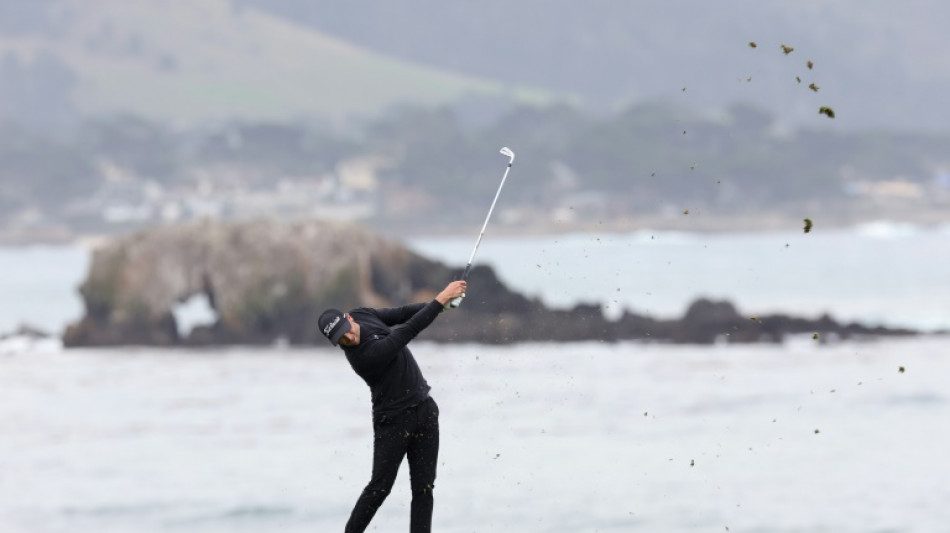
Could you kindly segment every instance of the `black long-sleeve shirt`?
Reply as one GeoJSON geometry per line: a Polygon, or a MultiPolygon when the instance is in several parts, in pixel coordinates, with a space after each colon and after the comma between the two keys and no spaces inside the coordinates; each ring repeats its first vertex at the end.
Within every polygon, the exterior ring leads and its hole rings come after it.
{"type": "Polygon", "coordinates": [[[393,308],[355,308],[348,313],[360,325],[360,338],[358,346],[342,346],[350,366],[367,384],[371,390],[374,421],[389,416],[421,402],[427,398],[430,388],[423,376],[407,344],[436,319],[443,307],[437,300],[393,308]]]}

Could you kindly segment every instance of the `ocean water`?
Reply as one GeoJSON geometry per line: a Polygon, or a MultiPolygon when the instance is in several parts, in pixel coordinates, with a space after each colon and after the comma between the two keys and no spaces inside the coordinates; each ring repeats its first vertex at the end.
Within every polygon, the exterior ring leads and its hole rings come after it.
{"type": "Polygon", "coordinates": [[[90,259],[89,251],[79,246],[38,246],[0,247],[0,334],[7,333],[22,325],[27,325],[38,328],[49,334],[60,334],[67,324],[78,320],[83,315],[83,305],[77,289],[86,275],[90,259]]]}
{"type": "MultiPolygon", "coordinates": [[[[950,397],[945,384],[950,371],[950,338],[930,338],[822,345],[803,337],[780,346],[679,346],[618,343],[537,344],[502,347],[416,343],[414,349],[441,410],[441,450],[436,495],[435,530],[446,533],[492,532],[723,532],[929,533],[948,530],[950,489],[950,397]]],[[[0,531],[7,533],[180,532],[197,533],[341,531],[351,507],[370,474],[372,439],[368,391],[335,349],[252,349],[180,350],[134,349],[62,351],[48,347],[0,357],[0,531]]],[[[371,531],[407,530],[410,491],[405,464],[393,492],[374,521],[371,531]]]]}
{"type": "MultiPolygon", "coordinates": [[[[903,326],[930,330],[950,328],[950,226],[924,229],[909,225],[879,222],[846,229],[802,231],[718,234],[642,231],[626,234],[584,234],[519,237],[485,237],[477,252],[476,262],[494,266],[500,278],[516,290],[539,298],[553,307],[569,307],[580,301],[602,303],[608,315],[618,315],[625,309],[664,318],[679,317],[698,296],[729,300],[750,316],[777,312],[815,318],[826,312],[838,319],[872,325],[903,326]]],[[[414,249],[452,265],[465,265],[478,234],[469,239],[452,238],[421,238],[408,241],[414,249]]]]}
{"type": "MultiPolygon", "coordinates": [[[[445,533],[498,532],[860,532],[921,533],[948,530],[950,491],[950,393],[950,338],[943,336],[822,344],[806,336],[775,346],[681,346],[633,343],[522,344],[510,346],[440,345],[417,340],[413,348],[441,408],[442,444],[436,492],[435,530],[445,533]]],[[[0,533],[198,533],[340,531],[371,470],[371,431],[368,390],[335,350],[272,347],[193,350],[139,348],[63,350],[57,340],[19,338],[0,339],[0,533]]],[[[949,230],[878,224],[848,230],[720,235],[645,232],[623,235],[485,237],[477,261],[492,264],[506,284],[559,307],[585,300],[660,316],[678,316],[697,295],[730,299],[750,315],[775,311],[928,328],[950,328],[949,230]]],[[[56,333],[83,313],[76,289],[88,267],[88,252],[78,247],[0,248],[0,333],[25,323],[56,333]]],[[[405,469],[369,531],[407,530],[409,504],[408,473],[405,469]]],[[[474,238],[410,239],[409,244],[424,254],[458,265],[468,258],[474,238]]]]}

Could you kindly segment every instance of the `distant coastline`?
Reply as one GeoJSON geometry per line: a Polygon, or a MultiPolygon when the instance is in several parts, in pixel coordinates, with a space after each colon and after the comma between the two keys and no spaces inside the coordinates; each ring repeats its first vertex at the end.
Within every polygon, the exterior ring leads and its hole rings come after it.
{"type": "MultiPolygon", "coordinates": [[[[833,212],[811,212],[806,209],[795,215],[774,211],[750,212],[728,214],[712,213],[700,209],[676,213],[614,216],[572,221],[526,220],[508,223],[492,221],[486,233],[509,236],[552,235],[586,233],[606,233],[621,234],[647,230],[710,234],[778,232],[803,232],[806,217],[814,223],[810,231],[837,230],[883,225],[931,230],[950,226],[950,214],[944,210],[910,210],[898,213],[866,213],[860,216],[833,212]]],[[[483,220],[472,220],[465,223],[457,221],[436,224],[428,223],[409,223],[392,221],[381,224],[368,224],[387,236],[409,235],[421,236],[476,236],[483,220]]]]}
{"type": "MultiPolygon", "coordinates": [[[[855,228],[881,224],[912,227],[920,230],[937,229],[950,225],[950,214],[946,210],[921,208],[877,211],[869,207],[859,212],[800,209],[796,214],[778,210],[753,211],[730,213],[714,213],[701,209],[642,214],[630,213],[614,216],[590,216],[568,220],[554,219],[550,216],[500,217],[492,221],[486,232],[494,235],[519,236],[588,233],[628,233],[645,230],[716,234],[785,231],[795,232],[804,231],[804,220],[808,217],[813,223],[812,231],[855,228]]],[[[22,227],[0,227],[0,246],[71,245],[92,248],[118,236],[158,226],[154,224],[118,226],[94,232],[77,230],[58,225],[22,227]]],[[[475,236],[484,220],[468,219],[462,220],[456,217],[434,223],[430,220],[368,219],[355,221],[389,237],[475,236]]]]}

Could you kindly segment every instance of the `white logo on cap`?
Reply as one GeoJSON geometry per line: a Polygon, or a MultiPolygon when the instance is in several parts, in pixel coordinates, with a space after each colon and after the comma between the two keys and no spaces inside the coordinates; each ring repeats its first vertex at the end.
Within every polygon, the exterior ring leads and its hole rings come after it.
{"type": "Polygon", "coordinates": [[[342,317],[338,316],[335,319],[324,328],[323,333],[325,336],[329,336],[330,333],[340,321],[342,317]]]}

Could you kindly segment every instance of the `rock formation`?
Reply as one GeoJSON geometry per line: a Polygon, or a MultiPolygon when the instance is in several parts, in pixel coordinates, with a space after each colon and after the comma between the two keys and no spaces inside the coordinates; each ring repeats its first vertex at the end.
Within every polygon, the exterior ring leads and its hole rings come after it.
{"type": "MultiPolygon", "coordinates": [[[[326,307],[391,306],[430,299],[460,271],[421,256],[354,224],[322,221],[281,222],[262,220],[232,223],[204,221],[147,230],[118,239],[95,251],[87,278],[80,288],[87,314],[67,329],[63,340],[65,346],[270,344],[279,340],[301,345],[326,342],[317,330],[317,317],[326,307]],[[196,328],[183,338],[179,335],[173,311],[177,304],[202,293],[218,315],[215,324],[196,328]]],[[[599,305],[581,304],[569,310],[552,310],[505,287],[489,267],[475,267],[469,275],[470,291],[462,307],[440,317],[422,336],[431,341],[496,343],[551,341],[644,339],[671,342],[710,343],[719,340],[735,342],[780,342],[785,334],[817,331],[844,337],[856,334],[906,334],[910,332],[839,325],[827,316],[815,322],[778,315],[754,320],[742,316],[727,302],[696,301],[681,320],[659,320],[627,312],[616,321],[606,320],[599,305]]]]}
{"type": "Polygon", "coordinates": [[[417,255],[358,226],[317,220],[292,224],[271,221],[228,223],[206,221],[148,230],[118,239],[93,253],[89,274],[80,289],[87,313],[80,322],[69,327],[63,340],[67,346],[138,344],[156,345],[189,344],[261,344],[283,338],[292,343],[310,343],[317,340],[316,318],[325,306],[386,305],[434,296],[433,289],[452,277],[447,268],[417,255]],[[214,326],[194,330],[188,338],[179,339],[172,309],[197,294],[204,294],[219,317],[214,326]]]}

